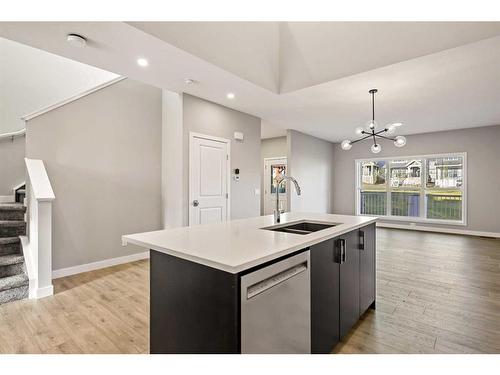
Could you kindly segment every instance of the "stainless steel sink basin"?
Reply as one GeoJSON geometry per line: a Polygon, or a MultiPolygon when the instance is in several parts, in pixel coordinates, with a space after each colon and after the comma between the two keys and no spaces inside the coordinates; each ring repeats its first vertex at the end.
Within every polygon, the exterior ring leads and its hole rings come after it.
{"type": "Polygon", "coordinates": [[[309,221],[301,221],[299,222],[294,222],[286,224],[279,224],[274,226],[262,228],[262,229],[281,232],[305,235],[322,230],[337,226],[340,224],[334,223],[315,222],[309,221]]]}

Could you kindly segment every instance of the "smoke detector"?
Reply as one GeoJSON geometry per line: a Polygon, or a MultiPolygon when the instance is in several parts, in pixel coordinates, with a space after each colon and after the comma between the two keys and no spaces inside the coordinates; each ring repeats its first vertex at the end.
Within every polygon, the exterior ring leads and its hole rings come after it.
{"type": "Polygon", "coordinates": [[[76,47],[81,48],[85,47],[87,43],[87,39],[83,36],[76,34],[68,34],[67,37],[67,42],[76,47]]]}

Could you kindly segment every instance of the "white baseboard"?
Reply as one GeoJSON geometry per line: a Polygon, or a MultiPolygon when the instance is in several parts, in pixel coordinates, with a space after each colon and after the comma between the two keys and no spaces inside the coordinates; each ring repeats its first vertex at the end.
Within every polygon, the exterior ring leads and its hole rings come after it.
{"type": "Polygon", "coordinates": [[[419,225],[413,226],[403,224],[389,223],[381,222],[377,222],[377,227],[412,230],[443,233],[456,234],[485,237],[500,238],[500,233],[493,232],[475,231],[467,230],[463,229],[449,228],[422,226],[419,225]]]}
{"type": "Polygon", "coordinates": [[[8,195],[6,196],[0,196],[0,203],[13,203],[15,201],[15,197],[12,195],[8,195]]]}
{"type": "Polygon", "coordinates": [[[29,241],[27,236],[20,236],[21,243],[23,254],[25,261],[26,269],[29,280],[29,299],[38,299],[53,295],[53,284],[44,287],[38,288],[37,285],[37,277],[32,253],[31,252],[29,241]]]}
{"type": "Polygon", "coordinates": [[[144,252],[121,257],[113,258],[95,262],[80,265],[56,270],[52,270],[52,278],[55,279],[63,277],[81,273],[95,270],[135,261],[149,258],[149,251],[144,252]]]}
{"type": "Polygon", "coordinates": [[[41,288],[38,288],[34,290],[32,296],[31,293],[29,298],[33,298],[38,299],[46,297],[51,296],[54,294],[53,291],[53,285],[52,285],[41,288]]]}

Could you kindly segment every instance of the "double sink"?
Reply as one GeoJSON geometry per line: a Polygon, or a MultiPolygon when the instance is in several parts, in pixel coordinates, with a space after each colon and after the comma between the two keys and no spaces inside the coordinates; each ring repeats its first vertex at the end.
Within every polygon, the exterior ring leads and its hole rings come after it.
{"type": "Polygon", "coordinates": [[[273,231],[289,233],[304,235],[330,228],[334,227],[341,224],[335,223],[325,223],[309,221],[302,221],[298,222],[294,222],[282,225],[277,225],[269,227],[261,228],[263,229],[273,231]]]}

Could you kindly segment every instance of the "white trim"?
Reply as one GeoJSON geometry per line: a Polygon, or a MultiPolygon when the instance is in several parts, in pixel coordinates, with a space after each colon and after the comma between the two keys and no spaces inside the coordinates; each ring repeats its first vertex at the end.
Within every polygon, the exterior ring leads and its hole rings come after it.
{"type": "Polygon", "coordinates": [[[128,77],[122,76],[118,77],[104,83],[94,87],[79,94],[57,103],[43,109],[41,109],[21,117],[21,120],[28,121],[41,115],[58,108],[77,100],[93,93],[107,87],[126,79],[128,77]]]}
{"type": "Polygon", "coordinates": [[[9,138],[13,140],[16,137],[24,136],[26,133],[26,128],[24,128],[17,131],[1,134],[0,135],[0,140],[9,138]]]}
{"type": "Polygon", "coordinates": [[[26,185],[26,182],[25,181],[18,184],[19,185],[14,186],[13,191],[15,192],[16,190],[21,188],[21,187],[26,185]]]}
{"type": "Polygon", "coordinates": [[[34,263],[35,261],[32,256],[32,253],[29,248],[29,240],[27,236],[20,236],[21,247],[25,263],[26,271],[29,281],[29,299],[36,298],[37,294],[36,287],[36,269],[34,263]]]}
{"type": "Polygon", "coordinates": [[[36,261],[33,257],[33,253],[30,248],[29,240],[27,236],[20,236],[21,244],[26,267],[26,271],[28,276],[29,282],[29,292],[28,299],[38,299],[53,295],[53,285],[51,284],[44,287],[38,288],[38,282],[36,272],[36,268],[34,263],[36,261]]]}
{"type": "MultiPolygon", "coordinates": [[[[16,191],[22,187],[23,186],[25,186],[25,191],[26,189],[26,181],[23,182],[13,187],[15,188],[11,189],[13,190],[13,201],[15,201],[16,193],[16,191]]],[[[25,198],[27,197],[26,190],[25,192],[25,198]]],[[[22,201],[21,203],[23,203],[22,201]]]]}
{"type": "Polygon", "coordinates": [[[216,141],[230,144],[230,140],[225,138],[208,135],[195,132],[189,132],[190,138],[199,138],[216,141]]]}
{"type": "Polygon", "coordinates": [[[38,299],[50,296],[52,296],[54,293],[53,285],[50,285],[45,287],[39,288],[33,291],[33,295],[32,296],[31,294],[29,298],[33,298],[38,299]]]}
{"type": "Polygon", "coordinates": [[[446,157],[451,157],[459,155],[462,156],[467,156],[467,152],[453,152],[449,153],[427,154],[422,155],[418,155],[400,156],[399,155],[393,156],[380,157],[372,158],[365,158],[355,159],[355,162],[370,161],[377,161],[382,160],[382,161],[390,159],[400,159],[419,158],[423,158],[446,157]]]}
{"type": "MultiPolygon", "coordinates": [[[[405,222],[410,224],[413,223],[418,223],[444,225],[463,226],[467,226],[467,224],[463,222],[459,221],[448,220],[436,219],[427,219],[420,217],[399,216],[377,215],[378,218],[382,220],[389,221],[405,222]]],[[[355,216],[371,217],[375,215],[363,214],[359,214],[355,216]]]]}
{"type": "Polygon", "coordinates": [[[52,272],[52,278],[55,279],[72,275],[91,271],[118,265],[132,262],[145,259],[149,259],[149,251],[145,251],[147,252],[143,252],[125,256],[113,258],[95,262],[54,270],[52,272]]]}
{"type": "Polygon", "coordinates": [[[188,174],[189,178],[188,185],[188,225],[191,225],[190,221],[191,211],[190,206],[193,199],[192,195],[191,182],[193,179],[191,167],[191,163],[193,159],[193,142],[195,138],[199,138],[204,139],[225,143],[227,147],[226,186],[227,197],[226,201],[226,221],[231,221],[231,211],[230,207],[231,195],[231,141],[228,139],[204,134],[193,132],[189,132],[189,147],[188,174]]]}
{"type": "Polygon", "coordinates": [[[13,203],[15,201],[15,197],[12,195],[7,195],[5,196],[0,196],[0,203],[13,203]]]}
{"type": "Polygon", "coordinates": [[[287,159],[287,156],[281,156],[277,157],[272,157],[264,158],[263,160],[265,161],[274,160],[287,159]]]}
{"type": "Polygon", "coordinates": [[[496,238],[500,238],[500,233],[494,232],[474,231],[462,229],[448,228],[436,227],[420,226],[414,225],[416,226],[408,225],[391,223],[381,222],[377,222],[377,227],[389,228],[410,230],[421,231],[433,232],[444,233],[457,234],[473,236],[491,237],[496,238]]]}
{"type": "MultiPolygon", "coordinates": [[[[355,214],[358,216],[372,216],[366,215],[360,213],[360,177],[361,171],[360,166],[362,162],[371,161],[387,161],[401,159],[421,159],[447,157],[461,156],[463,165],[463,184],[460,190],[462,191],[462,221],[432,219],[428,219],[422,216],[418,217],[412,217],[385,215],[377,215],[381,220],[400,221],[409,222],[447,225],[462,226],[467,226],[467,186],[468,182],[467,175],[467,152],[456,152],[452,153],[433,154],[404,156],[390,156],[374,158],[367,158],[355,159],[355,214]]],[[[390,195],[391,189],[388,185],[387,194],[387,212],[391,212],[390,202],[390,195]]],[[[421,171],[421,176],[423,182],[425,179],[426,168],[422,162],[423,167],[421,171]]],[[[388,164],[386,167],[386,183],[388,183],[389,173],[390,173],[388,164]]],[[[419,192],[425,194],[426,188],[423,184],[419,192]]],[[[421,215],[425,214],[426,210],[421,211],[421,215]]]]}
{"type": "Polygon", "coordinates": [[[55,196],[43,162],[42,160],[25,158],[25,162],[27,174],[29,179],[29,183],[32,189],[34,197],[38,202],[51,201],[55,200],[55,196]]]}

